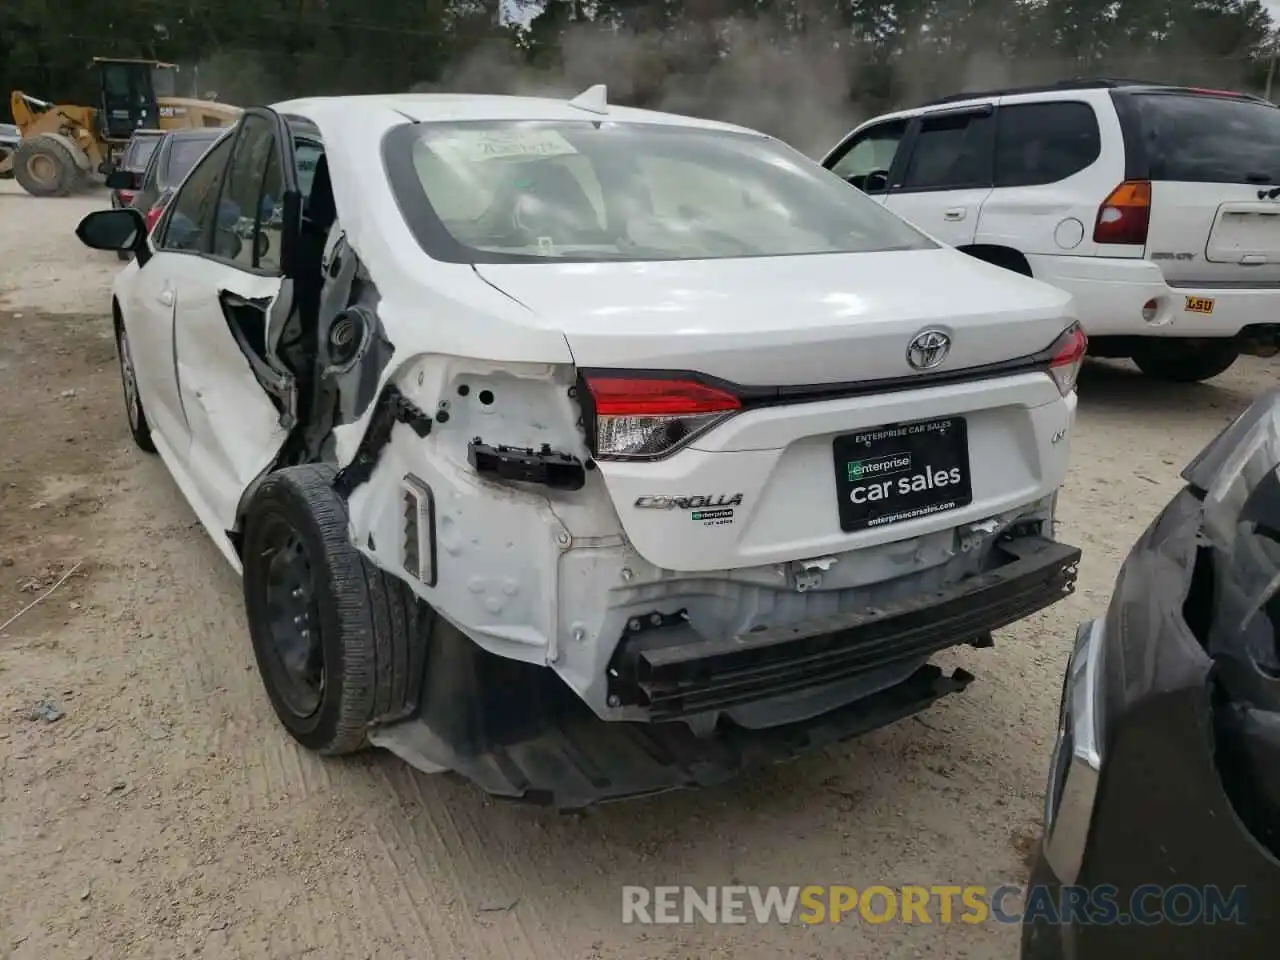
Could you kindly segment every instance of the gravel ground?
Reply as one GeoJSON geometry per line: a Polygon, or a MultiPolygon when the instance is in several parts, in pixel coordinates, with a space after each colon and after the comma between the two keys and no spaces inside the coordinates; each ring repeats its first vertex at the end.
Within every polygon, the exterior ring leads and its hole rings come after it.
{"type": "Polygon", "coordinates": [[[624,927],[619,920],[622,884],[994,884],[1022,881],[1035,834],[1063,667],[1077,622],[1101,609],[1126,548],[1174,491],[1182,464],[1274,377],[1274,365],[1246,360],[1211,384],[1177,389],[1148,382],[1123,365],[1093,365],[1086,371],[1071,474],[1061,504],[1062,536],[1086,551],[1077,595],[998,636],[996,648],[943,658],[978,673],[978,683],[923,715],[834,750],[717,789],[655,798],[568,816],[492,802],[464,782],[418,774],[388,755],[329,762],[299,751],[275,721],[255,671],[236,582],[159,463],[128,444],[106,305],[116,259],[84,250],[71,233],[80,217],[106,197],[34,200],[8,182],[0,186],[0,624],[76,563],[81,564],[58,591],[0,634],[0,957],[25,958],[478,958],[624,958],[1015,957],[1018,930],[994,924],[870,925],[857,920],[832,927],[624,927]]]}

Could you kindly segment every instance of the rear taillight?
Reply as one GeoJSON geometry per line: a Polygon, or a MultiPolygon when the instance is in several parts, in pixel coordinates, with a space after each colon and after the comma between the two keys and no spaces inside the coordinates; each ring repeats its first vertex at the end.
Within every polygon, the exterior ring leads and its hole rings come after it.
{"type": "Polygon", "coordinates": [[[119,193],[119,199],[122,207],[126,207],[131,205],[134,199],[135,195],[134,191],[120,190],[119,193]]]}
{"type": "Polygon", "coordinates": [[[1079,324],[1073,324],[1058,339],[1050,349],[1049,374],[1057,386],[1062,396],[1067,396],[1075,387],[1087,350],[1087,336],[1079,324]]]}
{"type": "Polygon", "coordinates": [[[741,410],[741,402],[737,396],[725,390],[687,379],[593,374],[584,377],[594,410],[595,432],[595,456],[599,459],[656,459],[670,454],[727,417],[741,410]]]}
{"type": "Polygon", "coordinates": [[[1093,237],[1096,243],[1135,245],[1145,246],[1149,227],[1151,200],[1151,184],[1146,181],[1125,181],[1115,188],[1104,201],[1098,211],[1093,237]]]}
{"type": "Polygon", "coordinates": [[[145,221],[147,233],[151,233],[164,210],[164,203],[162,202],[154,205],[148,210],[145,216],[145,221]]]}

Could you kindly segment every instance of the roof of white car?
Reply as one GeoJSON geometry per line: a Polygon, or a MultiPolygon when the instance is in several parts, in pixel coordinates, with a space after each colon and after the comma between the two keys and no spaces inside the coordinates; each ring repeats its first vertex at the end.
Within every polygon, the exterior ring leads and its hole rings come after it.
{"type": "Polygon", "coordinates": [[[483,120],[542,121],[607,121],[658,124],[720,130],[764,136],[760,132],[728,123],[668,113],[611,105],[603,115],[573,105],[570,100],[527,96],[429,93],[389,94],[306,98],[274,104],[276,111],[341,122],[344,114],[352,118],[358,115],[367,117],[370,111],[383,113],[389,125],[407,120],[425,122],[483,120]]]}

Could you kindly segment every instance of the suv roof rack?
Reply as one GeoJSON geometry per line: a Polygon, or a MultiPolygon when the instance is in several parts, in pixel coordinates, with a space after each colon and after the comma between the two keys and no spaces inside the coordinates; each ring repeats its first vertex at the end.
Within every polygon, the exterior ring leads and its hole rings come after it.
{"type": "MultiPolygon", "coordinates": [[[[925,107],[975,99],[1022,94],[1043,93],[1067,90],[1108,89],[1127,87],[1146,87],[1197,90],[1202,89],[1193,85],[1129,78],[1072,78],[1051,83],[1007,88],[957,93],[932,100],[921,105],[925,107]]],[[[1248,93],[1229,91],[1212,91],[1252,99],[1262,99],[1248,93]]]]}

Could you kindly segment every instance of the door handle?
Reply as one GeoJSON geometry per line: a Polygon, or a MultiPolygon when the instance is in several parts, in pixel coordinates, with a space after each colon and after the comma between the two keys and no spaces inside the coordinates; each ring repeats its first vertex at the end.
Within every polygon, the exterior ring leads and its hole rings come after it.
{"type": "Polygon", "coordinates": [[[960,207],[947,209],[944,213],[944,220],[951,222],[955,222],[964,220],[967,214],[966,208],[960,207]]]}
{"type": "Polygon", "coordinates": [[[173,306],[174,302],[174,291],[170,288],[166,287],[159,292],[156,299],[161,305],[169,307],[173,306]]]}

